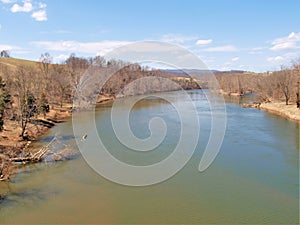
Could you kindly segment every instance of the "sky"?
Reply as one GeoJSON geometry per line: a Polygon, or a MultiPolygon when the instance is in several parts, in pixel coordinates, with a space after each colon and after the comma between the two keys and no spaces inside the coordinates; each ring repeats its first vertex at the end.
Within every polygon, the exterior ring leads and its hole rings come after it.
{"type": "Polygon", "coordinates": [[[9,50],[12,57],[33,60],[39,60],[42,53],[49,52],[55,62],[62,62],[72,53],[81,56],[87,57],[105,54],[121,46],[139,41],[162,41],[181,46],[199,57],[210,69],[223,70],[242,70],[258,72],[277,70],[282,65],[290,65],[291,61],[300,58],[300,0],[160,0],[54,0],[0,0],[0,50],[9,50]]]}

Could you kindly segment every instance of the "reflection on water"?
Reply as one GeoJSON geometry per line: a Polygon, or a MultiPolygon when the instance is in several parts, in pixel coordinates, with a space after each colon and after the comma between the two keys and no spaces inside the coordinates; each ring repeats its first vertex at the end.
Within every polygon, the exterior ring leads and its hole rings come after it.
{"type": "MultiPolygon", "coordinates": [[[[66,162],[39,164],[21,167],[22,173],[14,177],[10,183],[0,183],[0,223],[26,224],[51,223],[79,223],[83,224],[92,223],[128,224],[137,223],[156,223],[235,224],[299,224],[299,125],[295,123],[255,109],[245,109],[238,106],[237,102],[227,101],[227,132],[220,153],[210,168],[201,174],[197,169],[210,132],[210,112],[205,95],[200,91],[191,91],[190,93],[197,109],[201,125],[199,144],[193,157],[183,170],[165,182],[147,187],[136,188],[123,186],[113,183],[96,174],[85,162],[81,157],[66,162]]],[[[173,107],[164,100],[151,97],[137,103],[130,115],[130,122],[133,133],[140,137],[145,137],[149,136],[148,121],[154,116],[162,116],[168,126],[166,139],[156,150],[143,154],[132,151],[121,145],[114,135],[110,122],[110,106],[99,107],[96,114],[97,127],[103,136],[103,141],[109,148],[112,154],[121,160],[142,165],[160,161],[171,153],[179,138],[180,125],[177,114],[173,107]]],[[[40,143],[43,144],[58,132],[63,135],[65,143],[74,144],[71,121],[56,126],[40,143]]],[[[177,92],[165,94],[173,97],[177,101],[181,101],[180,96],[177,92]]],[[[92,148],[91,141],[84,143],[86,149],[92,148]]],[[[82,129],[86,122],[82,113],[82,129]]]]}

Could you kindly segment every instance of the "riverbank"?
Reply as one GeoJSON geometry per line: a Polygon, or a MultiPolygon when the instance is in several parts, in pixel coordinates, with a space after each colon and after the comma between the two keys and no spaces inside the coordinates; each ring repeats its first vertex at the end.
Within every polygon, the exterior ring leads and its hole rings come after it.
{"type": "MultiPolygon", "coordinates": [[[[2,132],[0,132],[0,180],[7,180],[12,173],[13,175],[13,166],[10,162],[10,159],[15,158],[21,155],[33,154],[39,150],[34,144],[36,142],[49,132],[49,130],[58,124],[68,119],[72,116],[72,104],[65,104],[61,107],[52,107],[45,117],[39,116],[33,120],[27,126],[26,133],[25,131],[26,140],[23,140],[21,136],[21,128],[17,121],[7,120],[5,121],[4,128],[2,132]]],[[[97,100],[96,104],[99,105],[107,104],[111,103],[114,99],[112,96],[101,95],[97,100]]]]}
{"type": "Polygon", "coordinates": [[[48,132],[48,130],[57,124],[62,122],[71,116],[71,110],[72,106],[69,104],[62,107],[63,108],[57,107],[53,108],[47,113],[45,118],[42,116],[35,118],[32,122],[28,124],[26,129],[25,136],[27,136],[27,140],[24,140],[20,137],[21,129],[17,121],[13,121],[9,120],[5,121],[4,128],[0,135],[0,146],[2,150],[9,147],[15,147],[27,145],[29,148],[33,142],[36,141],[46,133],[48,132]]]}
{"type": "Polygon", "coordinates": [[[264,103],[260,104],[259,109],[281,116],[288,119],[296,121],[299,123],[300,123],[300,109],[296,107],[296,105],[295,104],[291,105],[287,105],[283,102],[279,102],[281,103],[264,103]]]}
{"type": "Polygon", "coordinates": [[[299,123],[300,123],[300,109],[295,106],[297,105],[294,104],[290,105],[286,105],[285,102],[281,102],[273,103],[275,102],[271,102],[267,103],[249,103],[251,104],[246,103],[242,105],[245,108],[255,108],[257,109],[266,111],[275,115],[277,115],[285,118],[291,120],[295,121],[299,123]]]}
{"type": "Polygon", "coordinates": [[[57,124],[62,122],[71,117],[72,104],[67,104],[62,107],[55,107],[50,110],[46,115],[46,117],[40,116],[36,118],[30,123],[28,123],[27,128],[25,133],[26,137],[26,140],[23,140],[21,136],[21,128],[17,121],[6,120],[5,122],[3,131],[0,134],[0,180],[7,180],[12,173],[13,175],[13,166],[10,162],[10,159],[17,157],[20,155],[26,155],[30,153],[35,153],[38,149],[34,148],[34,143],[42,137],[53,127],[57,124]]]}

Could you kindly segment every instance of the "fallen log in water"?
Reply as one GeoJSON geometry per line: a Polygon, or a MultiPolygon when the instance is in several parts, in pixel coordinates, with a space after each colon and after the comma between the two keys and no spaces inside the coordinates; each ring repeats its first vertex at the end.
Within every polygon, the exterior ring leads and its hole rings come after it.
{"type": "Polygon", "coordinates": [[[13,158],[9,159],[9,161],[14,162],[21,162],[25,163],[30,162],[37,162],[42,160],[40,159],[29,157],[25,157],[23,158],[13,158]]]}
{"type": "Polygon", "coordinates": [[[49,143],[41,148],[36,152],[34,153],[30,153],[25,156],[21,156],[9,157],[5,155],[1,154],[0,157],[0,181],[6,180],[10,178],[9,177],[11,169],[7,169],[13,167],[15,163],[21,163],[25,164],[34,163],[40,162],[46,160],[46,159],[52,161],[61,161],[66,160],[71,156],[73,156],[77,154],[69,145],[64,144],[60,142],[59,138],[56,135],[49,143]],[[64,148],[59,151],[57,151],[51,150],[51,146],[54,149],[55,144],[59,144],[64,146],[64,148]]]}
{"type": "Polygon", "coordinates": [[[56,154],[48,148],[51,146],[56,140],[57,142],[57,137],[55,137],[45,146],[44,146],[38,151],[34,154],[30,154],[29,156],[24,157],[20,157],[10,158],[9,161],[14,162],[21,162],[25,163],[32,162],[37,162],[42,161],[43,158],[49,156],[47,155],[56,154]]]}
{"type": "Polygon", "coordinates": [[[242,106],[244,108],[258,108],[259,110],[261,103],[243,103],[242,106]]]}

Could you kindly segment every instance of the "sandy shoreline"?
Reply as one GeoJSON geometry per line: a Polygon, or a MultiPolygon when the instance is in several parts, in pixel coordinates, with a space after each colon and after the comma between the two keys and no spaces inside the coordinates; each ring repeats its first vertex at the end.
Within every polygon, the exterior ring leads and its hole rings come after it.
{"type": "Polygon", "coordinates": [[[47,113],[46,117],[40,116],[36,118],[30,123],[28,123],[26,133],[25,131],[26,139],[27,140],[23,140],[21,136],[21,128],[17,121],[6,120],[5,122],[3,131],[0,134],[0,181],[3,180],[9,179],[10,175],[15,173],[14,170],[14,165],[10,163],[10,159],[36,153],[39,149],[35,147],[34,143],[35,143],[48,133],[51,128],[60,123],[71,117],[71,105],[64,105],[62,108],[58,107],[51,109],[49,113],[47,113]]]}
{"type": "Polygon", "coordinates": [[[297,105],[293,104],[291,105],[287,105],[283,102],[279,102],[281,103],[264,103],[260,104],[259,109],[266,111],[271,113],[297,122],[300,123],[300,109],[295,106],[297,105]]]}
{"type": "Polygon", "coordinates": [[[0,147],[1,153],[5,154],[5,151],[13,148],[21,150],[26,146],[26,148],[30,148],[34,142],[38,141],[41,137],[45,135],[49,130],[57,124],[62,122],[71,117],[71,107],[68,105],[61,108],[58,107],[50,110],[47,114],[45,118],[41,116],[38,117],[33,120],[34,122],[27,124],[27,131],[24,133],[28,136],[28,140],[24,140],[20,137],[21,129],[18,122],[9,120],[5,122],[3,131],[0,134],[0,147]]]}

